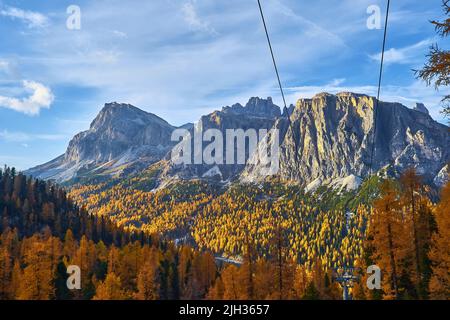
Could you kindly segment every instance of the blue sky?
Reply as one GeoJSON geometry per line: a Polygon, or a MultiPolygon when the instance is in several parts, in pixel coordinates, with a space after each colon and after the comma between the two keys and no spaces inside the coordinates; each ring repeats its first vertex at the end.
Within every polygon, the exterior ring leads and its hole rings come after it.
{"type": "MultiPolygon", "coordinates": [[[[114,101],[130,103],[164,118],[175,125],[196,121],[201,115],[226,105],[246,102],[251,96],[272,97],[281,106],[281,101],[260,19],[256,0],[154,0],[150,1],[86,0],[52,0],[42,1],[0,0],[0,162],[23,169],[48,161],[64,152],[71,137],[79,131],[88,129],[90,123],[105,103],[114,101]],[[73,4],[81,8],[81,30],[70,30],[66,27],[67,7],[73,4]]],[[[375,95],[383,30],[368,30],[366,23],[368,17],[367,8],[371,5],[379,5],[384,15],[386,0],[262,0],[288,102],[293,103],[301,97],[309,97],[321,91],[335,92],[350,91],[375,95]]],[[[441,0],[393,1],[387,43],[386,65],[381,100],[400,102],[411,107],[416,102],[425,102],[435,120],[445,122],[439,113],[439,102],[445,91],[437,92],[415,79],[412,70],[421,66],[428,47],[435,42],[445,46],[428,21],[442,17],[441,0]]]]}

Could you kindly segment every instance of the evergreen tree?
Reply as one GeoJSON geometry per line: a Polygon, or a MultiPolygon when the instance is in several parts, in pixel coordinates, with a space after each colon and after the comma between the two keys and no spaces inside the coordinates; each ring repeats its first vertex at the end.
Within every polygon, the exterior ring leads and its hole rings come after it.
{"type": "Polygon", "coordinates": [[[443,190],[442,189],[441,201],[434,211],[434,213],[437,225],[437,231],[433,234],[432,239],[431,250],[429,256],[431,260],[432,270],[432,275],[429,284],[430,297],[433,299],[450,299],[450,216],[450,183],[447,183],[443,190]]]}
{"type": "Polygon", "coordinates": [[[106,279],[102,282],[100,282],[97,288],[96,293],[93,300],[124,300],[128,298],[128,296],[122,288],[121,279],[113,273],[108,273],[106,279]]]}

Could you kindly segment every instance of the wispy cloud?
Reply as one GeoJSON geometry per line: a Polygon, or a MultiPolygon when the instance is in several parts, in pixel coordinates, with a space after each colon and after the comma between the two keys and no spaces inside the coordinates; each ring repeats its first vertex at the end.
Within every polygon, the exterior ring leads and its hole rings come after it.
{"type": "Polygon", "coordinates": [[[19,20],[27,24],[29,28],[37,28],[35,27],[42,28],[48,24],[48,18],[42,14],[37,12],[24,10],[16,7],[5,6],[4,8],[0,8],[0,15],[8,17],[19,20]]]}
{"type": "Polygon", "coordinates": [[[218,35],[217,31],[212,27],[211,28],[210,23],[201,19],[198,14],[195,7],[196,0],[191,0],[186,3],[182,5],[182,10],[184,17],[185,22],[187,23],[192,30],[204,32],[213,35],[218,35]]]}
{"type": "Polygon", "coordinates": [[[20,98],[1,96],[0,94],[0,107],[14,110],[29,115],[35,115],[39,114],[40,110],[44,108],[49,109],[54,100],[54,96],[51,89],[38,82],[26,80],[22,82],[23,86],[23,91],[31,93],[28,97],[24,98],[20,98]]]}
{"type": "MultiPolygon", "coordinates": [[[[272,97],[277,104],[282,103],[256,1],[229,0],[223,1],[199,0],[177,0],[143,1],[139,0],[77,1],[82,10],[82,30],[68,30],[65,26],[67,15],[64,4],[59,0],[47,0],[43,6],[36,1],[0,0],[0,59],[7,61],[0,66],[0,98],[7,107],[28,114],[35,114],[51,105],[52,112],[43,112],[39,118],[29,118],[0,107],[0,154],[21,155],[33,153],[33,157],[8,161],[23,168],[34,166],[62,153],[72,135],[86,129],[105,102],[114,101],[127,102],[159,115],[174,124],[197,121],[201,115],[237,102],[245,104],[250,96],[272,97]],[[36,90],[17,84],[20,79],[32,79],[45,85],[43,99],[32,98],[36,90]],[[34,135],[35,129],[57,134],[54,140],[34,135]],[[53,93],[57,92],[57,98],[51,104],[53,93]],[[20,141],[7,143],[5,139],[20,141]],[[30,145],[27,151],[22,145],[30,145]]],[[[332,6],[329,0],[263,0],[263,5],[283,85],[286,89],[288,103],[294,103],[297,99],[325,91],[331,92],[350,91],[375,95],[379,65],[377,58],[384,30],[367,30],[367,6],[378,3],[385,9],[385,2],[380,0],[350,0],[334,1],[332,6]]],[[[416,66],[404,64],[406,60],[423,64],[426,44],[414,51],[414,45],[435,35],[429,20],[435,19],[442,13],[437,1],[410,0],[393,2],[390,22],[387,60],[396,62],[384,73],[381,100],[397,101],[409,106],[424,101],[435,119],[441,119],[439,102],[444,92],[437,92],[414,79],[411,69],[416,66]]]]}
{"type": "MultiPolygon", "coordinates": [[[[433,38],[429,38],[421,41],[415,44],[401,48],[392,48],[388,49],[385,53],[384,59],[385,63],[390,64],[398,63],[399,64],[406,64],[415,63],[419,59],[423,61],[424,49],[432,44],[434,40],[433,38]]],[[[382,52],[368,56],[373,60],[377,61],[381,61],[381,53],[382,52]]]]}
{"type": "MultiPolygon", "coordinates": [[[[213,110],[223,105],[235,103],[236,98],[247,98],[264,92],[261,87],[269,88],[274,81],[273,70],[257,6],[252,2],[238,0],[222,1],[212,4],[207,0],[181,1],[131,2],[140,6],[142,10],[135,10],[136,6],[111,0],[114,5],[105,8],[104,2],[90,2],[83,7],[83,22],[85,27],[79,32],[69,32],[63,28],[51,28],[48,34],[31,39],[26,45],[34,52],[20,61],[42,71],[39,76],[53,85],[72,85],[98,89],[99,95],[91,108],[96,108],[105,102],[113,100],[131,103],[166,118],[172,123],[179,124],[185,121],[196,121],[205,110],[213,110]],[[116,24],[125,14],[134,23],[125,25],[116,24]],[[118,36],[112,30],[118,30],[129,35],[118,42],[118,36]],[[186,32],[186,25],[198,32],[186,32]],[[148,20],[149,12],[153,18],[150,26],[148,20]],[[187,120],[181,113],[189,115],[187,120]],[[45,40],[45,46],[40,45],[45,40]]],[[[270,18],[271,33],[284,80],[298,80],[299,74],[305,78],[305,69],[311,69],[319,61],[339,60],[346,49],[344,41],[315,22],[308,21],[286,7],[268,7],[266,11],[270,18]],[[296,19],[285,15],[285,10],[289,14],[296,14],[296,19]]]]}
{"type": "Polygon", "coordinates": [[[273,9],[277,11],[289,19],[288,21],[296,22],[300,24],[306,28],[308,36],[313,38],[316,37],[320,37],[328,40],[345,47],[346,46],[345,42],[341,36],[340,36],[331,29],[327,29],[321,26],[317,23],[309,19],[295,11],[278,0],[274,0],[270,3],[273,9]]]}
{"type": "Polygon", "coordinates": [[[4,131],[0,131],[0,140],[7,142],[18,142],[23,143],[20,145],[24,145],[26,141],[27,142],[38,140],[53,141],[63,140],[67,138],[67,136],[58,134],[31,134],[23,132],[13,132],[6,130],[2,130],[4,131]]]}
{"type": "Polygon", "coordinates": [[[127,33],[117,30],[113,30],[113,34],[119,38],[122,38],[123,39],[128,37],[127,33]]]}
{"type": "MultiPolygon", "coordinates": [[[[273,96],[277,102],[276,81],[256,1],[229,0],[225,1],[195,0],[146,1],[132,0],[126,1],[112,0],[108,1],[88,1],[83,4],[83,30],[70,32],[64,28],[48,28],[48,32],[27,39],[22,45],[19,64],[29,78],[42,79],[57,91],[58,86],[93,89],[92,110],[88,116],[93,116],[104,102],[113,100],[130,103],[159,115],[177,125],[185,121],[196,121],[201,114],[236,102],[246,102],[250,96],[273,96]],[[121,24],[124,15],[133,23],[121,24]]],[[[368,56],[378,51],[383,32],[366,29],[366,7],[373,2],[345,0],[330,6],[326,0],[317,1],[267,0],[263,4],[283,84],[289,87],[303,83],[320,85],[302,88],[313,94],[323,90],[322,84],[336,77],[335,83],[329,83],[330,89],[345,87],[344,78],[350,83],[360,85],[355,90],[373,88],[363,86],[367,83],[376,83],[377,64],[375,55],[368,56]]],[[[418,47],[415,55],[411,54],[420,43],[409,47],[393,48],[386,60],[399,61],[403,57],[420,57],[423,61],[423,53],[418,47]]],[[[411,37],[408,30],[402,26],[390,35],[390,43],[396,43],[394,36],[413,43],[433,35],[433,31],[411,37]]],[[[415,80],[408,65],[403,73],[394,79],[397,83],[399,76],[407,87],[415,80]]],[[[304,91],[292,91],[288,102],[295,102],[304,91]]],[[[67,18],[63,10],[59,16],[55,15],[55,21],[67,18]]],[[[17,97],[17,94],[3,93],[4,97],[17,97]]],[[[387,75],[383,84],[392,83],[387,75]]],[[[72,105],[64,103],[60,110],[72,105]]]]}

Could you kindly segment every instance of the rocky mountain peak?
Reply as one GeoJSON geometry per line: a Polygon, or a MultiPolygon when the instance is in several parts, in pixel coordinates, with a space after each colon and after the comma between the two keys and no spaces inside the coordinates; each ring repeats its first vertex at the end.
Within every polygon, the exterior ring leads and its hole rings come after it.
{"type": "Polygon", "coordinates": [[[142,115],[144,114],[148,114],[148,113],[130,104],[122,103],[112,102],[110,103],[105,103],[104,107],[102,108],[97,117],[98,118],[103,116],[104,115],[112,116],[116,116],[119,114],[127,113],[127,118],[134,115],[138,114],[142,115]]]}
{"type": "Polygon", "coordinates": [[[164,126],[170,126],[166,121],[153,114],[149,113],[129,104],[113,102],[111,103],[106,103],[95,119],[94,119],[89,129],[94,131],[111,129],[112,130],[132,126],[146,126],[152,123],[164,126]]]}
{"type": "MultiPolygon", "coordinates": [[[[450,159],[448,127],[433,120],[427,113],[414,111],[399,103],[377,102],[376,98],[361,94],[344,92],[334,95],[322,92],[309,99],[299,99],[291,117],[292,126],[281,125],[285,133],[281,140],[280,175],[284,178],[309,183],[313,181],[329,181],[350,176],[365,177],[370,171],[372,141],[375,141],[373,168],[377,171],[388,167],[393,172],[402,172],[405,168],[414,167],[421,174],[425,175],[430,182],[450,159]],[[374,139],[374,108],[378,105],[376,137],[374,139]]],[[[242,176],[244,181],[258,181],[262,171],[261,166],[248,166],[242,176]]]]}
{"type": "Polygon", "coordinates": [[[428,110],[423,103],[416,103],[414,108],[413,109],[419,112],[421,112],[425,114],[429,115],[429,111],[428,110]]]}
{"type": "Polygon", "coordinates": [[[242,114],[254,116],[266,117],[275,118],[281,116],[281,111],[279,107],[274,104],[271,97],[269,97],[266,99],[262,99],[258,97],[251,97],[245,106],[243,106],[239,103],[235,104],[230,107],[228,106],[223,108],[221,112],[227,113],[242,114]]]}
{"type": "Polygon", "coordinates": [[[85,175],[98,175],[102,174],[106,176],[117,174],[125,171],[129,173],[140,169],[160,160],[170,149],[173,145],[170,138],[174,128],[169,123],[155,115],[142,110],[131,105],[114,102],[105,104],[91,124],[89,130],[79,133],[71,140],[65,153],[52,161],[43,165],[31,169],[27,172],[36,177],[47,179],[53,179],[59,182],[67,181],[85,175]]]}
{"type": "Polygon", "coordinates": [[[353,120],[360,122],[362,122],[364,131],[367,133],[370,128],[373,121],[373,110],[376,103],[376,98],[361,94],[357,94],[349,92],[342,92],[335,95],[324,92],[322,92],[310,98],[303,98],[298,100],[292,114],[291,120],[300,119],[306,115],[312,119],[307,121],[319,122],[323,122],[333,126],[338,124],[335,120],[340,119],[344,116],[342,123],[347,123],[351,124],[353,120]]]}

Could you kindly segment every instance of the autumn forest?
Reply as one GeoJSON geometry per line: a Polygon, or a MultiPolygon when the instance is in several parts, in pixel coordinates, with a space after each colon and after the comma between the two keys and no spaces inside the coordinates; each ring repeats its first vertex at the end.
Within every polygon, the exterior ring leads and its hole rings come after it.
{"type": "Polygon", "coordinates": [[[397,180],[369,179],[359,193],[340,195],[341,203],[330,203],[336,195],[327,196],[331,191],[318,190],[315,194],[304,193],[299,187],[275,181],[259,186],[235,185],[225,190],[200,182],[190,182],[151,192],[135,186],[96,184],[65,189],[51,183],[30,178],[5,167],[0,173],[0,299],[44,300],[51,299],[138,300],[182,299],[342,299],[342,286],[336,279],[336,268],[351,267],[358,279],[351,289],[352,299],[450,299],[450,183],[438,194],[424,185],[414,170],[408,170],[397,180]],[[382,271],[382,289],[368,290],[366,268],[376,264],[382,271]],[[81,270],[81,290],[69,290],[66,285],[68,265],[78,265],[81,270]]]}

